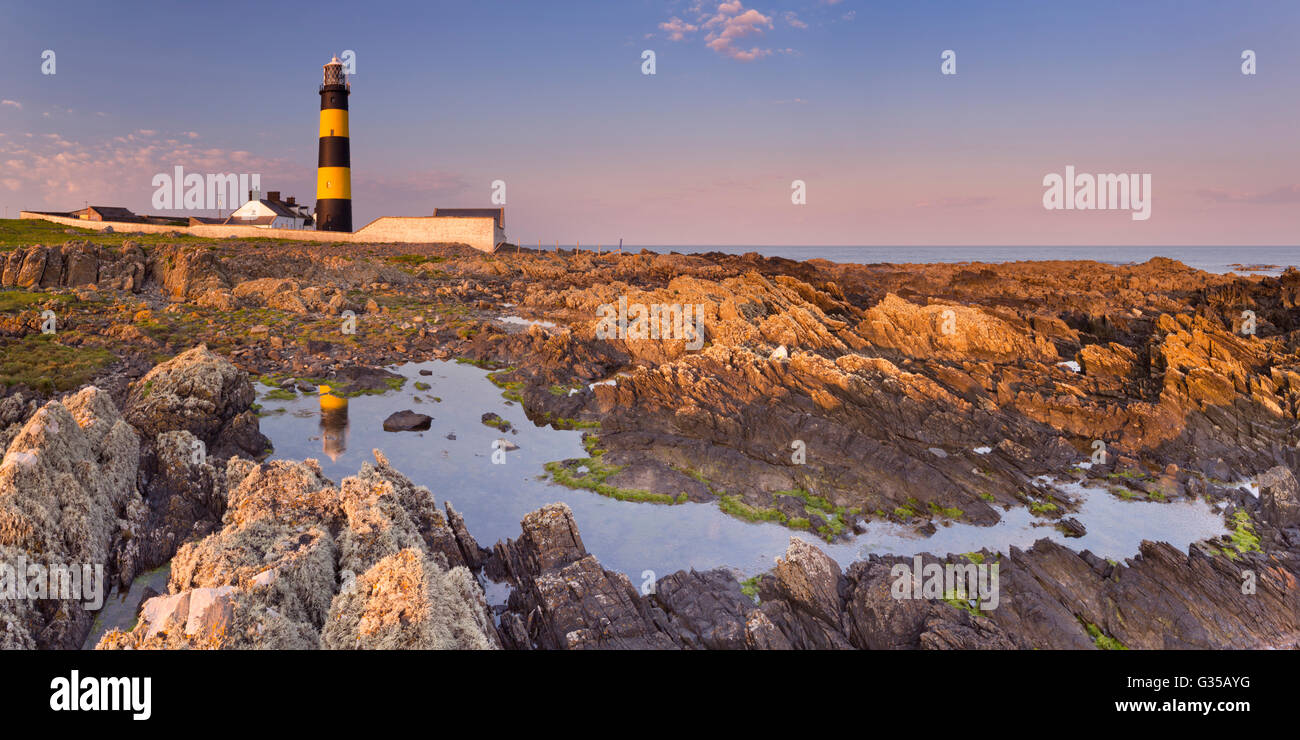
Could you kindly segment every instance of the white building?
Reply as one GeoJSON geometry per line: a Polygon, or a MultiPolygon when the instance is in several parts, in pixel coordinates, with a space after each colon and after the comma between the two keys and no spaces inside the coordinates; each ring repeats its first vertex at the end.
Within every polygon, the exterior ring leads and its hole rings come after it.
{"type": "Polygon", "coordinates": [[[257,191],[251,191],[249,200],[232,213],[224,223],[228,225],[249,225],[265,228],[294,229],[314,229],[314,222],[307,205],[296,203],[294,196],[281,201],[279,191],[269,191],[264,199],[257,191]]]}

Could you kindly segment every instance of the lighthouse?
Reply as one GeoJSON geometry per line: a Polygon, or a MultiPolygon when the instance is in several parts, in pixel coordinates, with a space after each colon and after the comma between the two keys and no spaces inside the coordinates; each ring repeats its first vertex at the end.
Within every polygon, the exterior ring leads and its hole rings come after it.
{"type": "Polygon", "coordinates": [[[348,120],[348,97],[351,91],[341,61],[335,56],[323,69],[323,82],[319,90],[321,99],[320,114],[316,223],[316,230],[352,232],[350,180],[350,154],[348,120]]]}

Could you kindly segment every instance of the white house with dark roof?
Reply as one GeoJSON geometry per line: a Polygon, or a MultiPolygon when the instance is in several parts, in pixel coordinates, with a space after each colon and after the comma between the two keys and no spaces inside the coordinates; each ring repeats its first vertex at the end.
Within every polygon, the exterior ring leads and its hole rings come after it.
{"type": "Polygon", "coordinates": [[[297,203],[293,196],[281,201],[280,191],[268,191],[264,198],[256,191],[251,191],[249,200],[233,212],[225,221],[225,225],[249,225],[262,228],[305,229],[314,229],[314,222],[309,209],[306,205],[297,203]]]}

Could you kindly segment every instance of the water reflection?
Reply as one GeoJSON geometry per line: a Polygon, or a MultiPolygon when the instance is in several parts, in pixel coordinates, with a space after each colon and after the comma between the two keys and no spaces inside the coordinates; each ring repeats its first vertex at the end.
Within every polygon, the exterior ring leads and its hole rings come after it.
{"type": "Polygon", "coordinates": [[[1010,546],[1027,547],[1044,536],[1076,549],[1090,548],[1100,556],[1121,559],[1136,554],[1141,539],[1165,540],[1184,550],[1189,542],[1223,533],[1222,520],[1202,502],[1146,503],[1122,501],[1105,492],[1083,489],[1072,483],[1055,484],[1084,501],[1077,518],[1087,526],[1088,536],[1072,541],[1021,506],[1003,513],[1001,523],[988,528],[960,522],[941,528],[929,539],[887,522],[870,522],[867,532],[850,542],[829,545],[807,532],[795,532],[773,523],[752,523],[729,517],[713,503],[666,506],[620,502],[591,492],[554,486],[541,476],[546,461],[586,457],[579,432],[536,426],[486,378],[487,371],[468,365],[437,361],[390,368],[409,379],[402,391],[355,398],[351,407],[323,386],[319,399],[310,394],[289,401],[263,400],[270,414],[261,419],[262,432],[273,440],[276,458],[298,460],[324,455],[323,472],[337,482],[355,473],[379,447],[397,469],[431,490],[437,502],[450,500],[464,517],[471,532],[484,545],[518,536],[521,517],[553,501],[566,501],[574,511],[586,547],[605,567],[624,572],[639,584],[643,571],[651,570],[661,576],[681,568],[731,566],[750,574],[768,570],[793,536],[814,542],[844,566],[873,552],[899,554],[965,552],[987,547],[1003,551],[1010,546]],[[435,417],[428,432],[384,433],[383,419],[403,409],[419,409],[435,417]],[[506,438],[519,447],[506,452],[504,465],[492,461],[502,432],[481,422],[482,413],[492,411],[514,426],[506,438]]]}
{"type": "Polygon", "coordinates": [[[348,410],[345,404],[342,408],[328,409],[322,408],[320,416],[320,426],[323,451],[331,460],[337,462],[347,448],[348,424],[348,410]]]}

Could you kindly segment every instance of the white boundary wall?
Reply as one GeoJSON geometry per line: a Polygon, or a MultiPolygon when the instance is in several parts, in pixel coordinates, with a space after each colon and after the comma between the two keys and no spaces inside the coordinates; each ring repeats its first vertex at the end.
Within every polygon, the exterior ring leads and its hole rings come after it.
{"type": "Polygon", "coordinates": [[[19,218],[45,220],[64,225],[101,231],[111,226],[117,232],[167,233],[174,232],[214,239],[231,238],[268,238],[337,243],[461,243],[484,252],[493,252],[498,244],[494,217],[381,217],[352,233],[307,230],[263,228],[246,225],[203,224],[192,226],[172,226],[128,222],[96,221],[24,211],[20,211],[19,218]]]}

